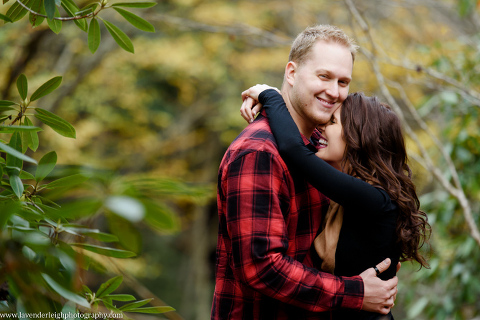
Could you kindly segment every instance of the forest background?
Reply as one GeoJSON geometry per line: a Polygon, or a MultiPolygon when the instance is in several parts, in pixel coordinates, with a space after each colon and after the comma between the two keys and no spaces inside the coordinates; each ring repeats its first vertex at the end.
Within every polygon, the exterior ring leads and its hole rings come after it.
{"type": "MultiPolygon", "coordinates": [[[[431,268],[418,270],[418,264],[403,263],[399,276],[401,282],[394,312],[397,319],[480,319],[480,128],[480,0],[370,0],[220,1],[180,0],[160,1],[154,6],[126,7],[141,19],[131,22],[121,10],[103,10],[96,21],[104,19],[119,27],[132,42],[127,40],[107,24],[90,26],[93,36],[71,21],[58,24],[36,21],[30,14],[10,24],[12,2],[3,1],[0,11],[0,73],[0,101],[12,101],[32,92],[50,79],[55,80],[56,90],[36,101],[36,105],[73,124],[75,140],[68,136],[72,129],[59,120],[40,116],[24,123],[22,135],[38,125],[40,144],[15,148],[37,162],[51,164],[48,178],[83,177],[62,185],[31,202],[49,219],[16,214],[0,219],[3,227],[1,250],[1,280],[9,284],[13,303],[3,305],[17,310],[35,310],[35,292],[22,290],[22,277],[32,274],[29,280],[39,286],[38,292],[59,294],[64,297],[54,303],[54,311],[69,301],[90,307],[77,297],[92,297],[92,289],[98,295],[113,283],[119,294],[116,299],[129,299],[132,295],[155,306],[169,305],[176,309],[156,317],[172,319],[208,319],[212,300],[217,226],[215,190],[218,166],[228,145],[246,125],[239,113],[242,90],[261,82],[280,87],[292,39],[308,25],[329,24],[340,26],[362,46],[355,64],[351,90],[377,95],[394,107],[404,123],[411,163],[423,211],[427,211],[433,231],[427,251],[431,268]],[[88,233],[79,225],[88,226],[96,241],[113,242],[104,248],[84,239],[75,248],[52,254],[49,248],[74,241],[70,239],[88,233]],[[42,233],[43,228],[50,228],[49,243],[30,236],[25,240],[24,233],[42,233]],[[53,221],[49,200],[60,203],[58,221],[53,221]],[[52,265],[69,275],[55,278],[52,265]],[[45,262],[37,275],[38,260],[45,262]]],[[[12,171],[17,163],[9,151],[2,146],[3,200],[7,193],[25,205],[35,192],[27,191],[28,182],[19,190],[15,179],[42,181],[45,177],[28,162],[12,171]]],[[[2,105],[2,145],[15,146],[15,134],[7,141],[7,127],[12,121],[8,102],[2,105]]],[[[110,295],[103,303],[107,310],[118,310],[110,295]]],[[[128,314],[133,319],[153,319],[154,315],[128,314]]],[[[81,9],[92,1],[76,1],[81,9]]]]}

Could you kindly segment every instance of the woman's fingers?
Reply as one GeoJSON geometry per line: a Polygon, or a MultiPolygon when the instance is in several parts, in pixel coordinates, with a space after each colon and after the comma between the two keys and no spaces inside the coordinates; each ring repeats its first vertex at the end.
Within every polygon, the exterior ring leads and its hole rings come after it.
{"type": "Polygon", "coordinates": [[[258,102],[258,98],[261,92],[268,89],[274,89],[281,93],[277,88],[273,87],[263,84],[257,84],[242,92],[241,94],[243,103],[240,109],[241,116],[249,123],[253,122],[255,115],[259,113],[263,106],[258,102]]]}
{"type": "Polygon", "coordinates": [[[251,123],[254,119],[254,115],[255,117],[254,110],[253,112],[252,108],[257,108],[259,107],[254,105],[258,105],[258,103],[250,97],[246,97],[243,101],[242,105],[240,109],[241,116],[249,123],[251,123]]]}
{"type": "Polygon", "coordinates": [[[254,117],[259,113],[263,106],[262,104],[258,103],[257,103],[252,110],[253,117],[254,117]]]}
{"type": "Polygon", "coordinates": [[[248,96],[249,98],[249,94],[248,94],[250,89],[246,89],[248,90],[243,91],[241,95],[242,97],[242,101],[244,101],[248,96]]]}

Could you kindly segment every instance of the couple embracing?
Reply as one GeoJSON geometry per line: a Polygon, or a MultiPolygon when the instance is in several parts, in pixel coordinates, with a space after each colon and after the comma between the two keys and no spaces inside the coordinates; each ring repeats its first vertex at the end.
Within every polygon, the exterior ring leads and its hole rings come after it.
{"type": "Polygon", "coordinates": [[[426,214],[421,210],[409,169],[400,120],[390,108],[375,97],[368,97],[361,93],[348,94],[357,46],[343,31],[333,26],[319,25],[305,30],[293,41],[281,91],[265,85],[257,85],[243,92],[242,115],[250,124],[232,143],[225,154],[219,168],[217,198],[219,221],[215,288],[211,319],[393,319],[392,311],[397,291],[399,261],[415,260],[423,266],[428,265],[419,251],[429,232],[426,214]]]}

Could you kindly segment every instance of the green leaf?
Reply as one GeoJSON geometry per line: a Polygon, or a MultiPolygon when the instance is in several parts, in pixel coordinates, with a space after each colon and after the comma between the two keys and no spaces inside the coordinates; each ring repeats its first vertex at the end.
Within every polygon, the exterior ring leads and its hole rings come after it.
{"type": "Polygon", "coordinates": [[[36,132],[41,131],[43,130],[39,127],[27,125],[11,126],[4,126],[0,125],[0,132],[2,133],[6,133],[25,132],[36,132]]]}
{"type": "MultiPolygon", "coordinates": [[[[77,13],[80,9],[79,8],[73,0],[62,0],[61,4],[69,16],[74,17],[76,16],[76,11],[77,13]]],[[[82,30],[86,32],[88,29],[88,25],[86,19],[77,19],[79,20],[74,20],[75,24],[82,30]]]]}
{"type": "Polygon", "coordinates": [[[82,227],[84,226],[76,225],[70,225],[66,224],[68,225],[64,225],[66,231],[70,230],[74,232],[82,235],[91,237],[98,240],[105,242],[116,242],[119,240],[118,237],[112,234],[105,233],[101,232],[97,229],[93,229],[82,227]]]}
{"type": "Polygon", "coordinates": [[[62,217],[73,219],[80,218],[89,217],[95,214],[102,207],[102,203],[99,199],[95,198],[89,199],[91,198],[86,198],[82,199],[77,199],[76,201],[72,202],[63,203],[60,212],[61,210],[62,217]]]}
{"type": "Polygon", "coordinates": [[[12,22],[12,20],[8,17],[2,14],[0,14],[0,19],[1,19],[7,22],[12,22]]]}
{"type": "Polygon", "coordinates": [[[76,174],[74,175],[73,175],[58,179],[50,183],[43,186],[41,187],[49,189],[60,188],[68,188],[82,183],[89,179],[85,176],[81,174],[76,174]]]}
{"type": "Polygon", "coordinates": [[[49,276],[49,275],[42,273],[42,276],[51,288],[56,292],[66,299],[71,301],[77,304],[90,309],[90,305],[86,299],[64,288],[49,276]]]}
{"type": "Polygon", "coordinates": [[[99,24],[97,19],[93,18],[90,23],[88,31],[88,46],[91,52],[95,53],[99,46],[101,39],[100,25],[99,24]]]}
{"type": "Polygon", "coordinates": [[[14,175],[19,175],[22,170],[20,168],[16,167],[9,166],[5,166],[6,171],[9,176],[14,175]]]}
{"type": "Polygon", "coordinates": [[[22,99],[24,100],[27,98],[28,88],[28,82],[26,76],[23,74],[21,74],[17,79],[16,83],[18,91],[22,99]]]}
{"type": "Polygon", "coordinates": [[[74,20],[74,22],[82,31],[87,32],[88,30],[88,24],[85,18],[81,19],[78,19],[74,20]]]}
{"type": "Polygon", "coordinates": [[[139,308],[129,309],[128,312],[145,313],[153,314],[164,313],[168,312],[175,311],[175,309],[169,306],[156,306],[158,307],[153,307],[139,308]]]}
{"type": "MultiPolygon", "coordinates": [[[[34,196],[42,202],[42,204],[45,204],[45,207],[51,208],[51,209],[55,210],[59,208],[61,208],[61,206],[54,202],[49,199],[46,198],[37,194],[37,195],[34,196]],[[46,204],[52,205],[50,206],[46,206],[46,204]],[[56,208],[53,208],[54,207],[56,208]]],[[[35,180],[35,178],[32,179],[35,180]]],[[[62,218],[64,218],[63,215],[62,218]]]]}
{"type": "Polygon", "coordinates": [[[55,0],[44,0],[44,6],[46,14],[48,18],[48,20],[52,20],[55,14],[56,10],[55,0]]]}
{"type": "Polygon", "coordinates": [[[62,77],[60,75],[49,80],[40,86],[32,95],[30,99],[30,101],[34,101],[52,92],[59,87],[62,81],[62,77]]]}
{"type": "Polygon", "coordinates": [[[10,155],[31,163],[37,164],[37,161],[31,158],[12,148],[0,142],[0,150],[2,150],[6,153],[10,155]]]}
{"type": "Polygon", "coordinates": [[[9,179],[10,185],[11,186],[14,193],[18,198],[21,198],[23,194],[24,190],[24,186],[23,183],[18,174],[13,174],[15,175],[10,175],[9,179]]]}
{"type": "Polygon", "coordinates": [[[103,242],[117,242],[119,241],[118,237],[112,234],[105,233],[101,232],[84,232],[83,234],[92,238],[99,240],[103,242]]]}
{"type": "Polygon", "coordinates": [[[48,176],[54,168],[57,162],[57,155],[55,151],[51,151],[43,156],[40,160],[38,166],[36,170],[35,177],[36,182],[40,182],[48,176]]]}
{"type": "Polygon", "coordinates": [[[13,111],[17,111],[16,108],[8,106],[0,106],[0,113],[13,111]]]}
{"type": "Polygon", "coordinates": [[[30,140],[29,141],[30,136],[28,135],[28,131],[24,130],[23,130],[21,131],[20,132],[21,141],[22,149],[21,151],[24,155],[26,151],[27,151],[30,140]]]}
{"type": "Polygon", "coordinates": [[[33,28],[37,27],[42,24],[45,18],[41,16],[38,16],[29,12],[29,20],[32,27],[33,28]]]}
{"type": "Polygon", "coordinates": [[[120,2],[112,4],[113,7],[122,7],[141,8],[149,8],[154,6],[158,3],[154,2],[120,2]]]}
{"type": "MultiPolygon", "coordinates": [[[[32,6],[31,9],[35,12],[42,14],[45,14],[44,5],[43,0],[33,0],[32,6]]],[[[36,27],[40,25],[44,20],[44,17],[36,15],[31,12],[29,14],[29,20],[32,26],[32,27],[36,27]]]]}
{"type": "Polygon", "coordinates": [[[123,9],[113,7],[120,14],[129,22],[134,26],[139,29],[148,32],[155,32],[155,30],[154,26],[147,21],[140,17],[130,12],[123,9]]]}
{"type": "Polygon", "coordinates": [[[135,300],[135,297],[133,295],[125,294],[113,294],[103,297],[105,298],[109,298],[110,300],[117,301],[131,301],[135,300]]]}
{"type": "Polygon", "coordinates": [[[177,217],[173,210],[167,207],[164,203],[144,200],[143,202],[146,209],[146,215],[144,221],[148,223],[151,227],[158,230],[162,232],[169,231],[174,231],[179,229],[179,222],[177,217]]]}
{"type": "MultiPolygon", "coordinates": [[[[27,131],[25,134],[29,136],[27,140],[28,140],[28,146],[32,151],[36,151],[38,148],[39,144],[39,140],[37,131],[27,131]]],[[[24,123],[28,126],[33,126],[33,124],[29,118],[27,117],[26,116],[24,123]]]]}
{"type": "Polygon", "coordinates": [[[10,219],[11,216],[18,211],[20,205],[18,201],[10,201],[8,202],[0,202],[0,210],[2,213],[0,216],[0,228],[3,230],[5,226],[10,219]]]}
{"type": "Polygon", "coordinates": [[[71,12],[72,16],[75,16],[75,13],[79,11],[80,10],[76,3],[72,0],[61,0],[61,4],[63,8],[64,8],[68,11],[71,12]]]}
{"type": "Polygon", "coordinates": [[[98,290],[97,289],[96,296],[97,298],[101,298],[109,294],[114,291],[120,286],[123,281],[123,277],[121,276],[117,276],[115,277],[110,279],[104,283],[102,283],[98,290]]]}
{"type": "MultiPolygon", "coordinates": [[[[32,145],[32,139],[34,136],[38,138],[37,132],[42,130],[41,128],[27,125],[28,126],[17,126],[1,127],[0,125],[0,132],[7,132],[13,129],[13,132],[18,131],[20,131],[20,136],[22,140],[22,148],[21,152],[24,153],[27,151],[28,147],[32,145]],[[6,129],[5,131],[2,129],[6,129]]],[[[27,118],[25,118],[24,123],[28,123],[27,118]]]]}
{"type": "Polygon", "coordinates": [[[67,137],[72,138],[76,138],[76,133],[74,127],[69,123],[63,119],[56,115],[46,110],[39,108],[34,108],[37,112],[35,117],[61,135],[67,137]]]}
{"type": "MultiPolygon", "coordinates": [[[[27,14],[28,10],[23,7],[17,2],[15,2],[9,9],[6,14],[6,16],[12,21],[10,22],[15,22],[19,20],[25,16],[27,14]]],[[[28,7],[31,0],[26,0],[28,1],[21,2],[23,3],[28,7]]]]}
{"type": "Polygon", "coordinates": [[[120,247],[126,250],[138,253],[142,251],[142,235],[138,230],[133,223],[119,216],[107,214],[108,224],[109,230],[112,234],[117,236],[119,241],[120,247]]]}
{"type": "MultiPolygon", "coordinates": [[[[0,107],[7,107],[13,105],[17,104],[16,103],[11,101],[5,100],[0,100],[0,107]]],[[[11,109],[15,110],[14,108],[11,109]]]]}
{"type": "Polygon", "coordinates": [[[93,293],[90,288],[84,285],[82,285],[82,288],[85,293],[93,294],[93,293]]]}
{"type": "Polygon", "coordinates": [[[117,249],[86,244],[80,243],[73,243],[70,245],[74,246],[79,247],[92,252],[103,255],[116,258],[128,258],[136,256],[134,252],[117,249]]]}
{"type": "Polygon", "coordinates": [[[122,312],[119,309],[114,306],[111,302],[111,300],[107,299],[103,299],[102,301],[106,308],[114,312],[118,313],[122,312]]]}
{"type": "Polygon", "coordinates": [[[35,177],[30,173],[24,170],[23,169],[20,173],[19,177],[23,180],[35,180],[35,177]]]}
{"type": "Polygon", "coordinates": [[[103,20],[104,23],[107,29],[111,35],[120,47],[125,50],[129,52],[134,53],[134,48],[133,44],[130,39],[126,34],[113,24],[105,20],[103,20]]]}
{"type": "Polygon", "coordinates": [[[16,226],[8,226],[8,228],[19,231],[26,232],[37,232],[38,230],[34,228],[30,227],[16,226]]]}
{"type": "MultiPolygon", "coordinates": [[[[15,150],[19,153],[23,155],[23,153],[21,153],[22,148],[21,141],[21,137],[19,133],[20,132],[15,132],[12,136],[11,138],[8,146],[15,150]]],[[[21,158],[15,155],[7,153],[6,160],[6,165],[12,167],[16,167],[21,169],[23,166],[23,162],[21,158]]]]}
{"type": "MultiPolygon", "coordinates": [[[[47,19],[47,23],[49,27],[54,33],[59,34],[61,30],[62,26],[62,21],[57,19],[47,19]]],[[[54,16],[56,17],[60,17],[60,14],[57,7],[55,7],[55,12],[54,16]]]]}
{"type": "Polygon", "coordinates": [[[149,302],[153,300],[153,298],[148,298],[150,299],[146,299],[130,303],[126,304],[118,309],[124,311],[128,311],[132,309],[138,308],[149,303],[149,302]]]}
{"type": "Polygon", "coordinates": [[[77,16],[82,16],[87,15],[94,12],[98,6],[98,4],[97,2],[86,5],[83,9],[74,13],[77,16]]]}

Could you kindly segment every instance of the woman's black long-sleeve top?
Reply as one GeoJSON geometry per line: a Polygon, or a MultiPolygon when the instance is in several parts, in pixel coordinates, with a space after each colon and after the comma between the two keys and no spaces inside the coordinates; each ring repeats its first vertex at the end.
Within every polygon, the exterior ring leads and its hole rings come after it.
{"type": "MultiPolygon", "coordinates": [[[[388,257],[392,260],[390,268],[378,276],[385,280],[395,276],[400,254],[399,248],[396,244],[396,222],[399,209],[384,190],[373,186],[359,179],[339,171],[321,159],[305,146],[299,131],[289,112],[281,95],[274,88],[262,92],[259,97],[259,101],[265,109],[282,158],[286,161],[287,165],[299,170],[312,185],[329,198],[343,206],[344,210],[343,222],[339,237],[335,258],[335,275],[342,276],[351,276],[358,275],[365,270],[374,266],[388,257]]],[[[362,319],[378,319],[379,314],[370,314],[374,317],[370,317],[364,312],[362,319]]],[[[341,318],[343,311],[333,318],[337,319],[341,318]]]]}

